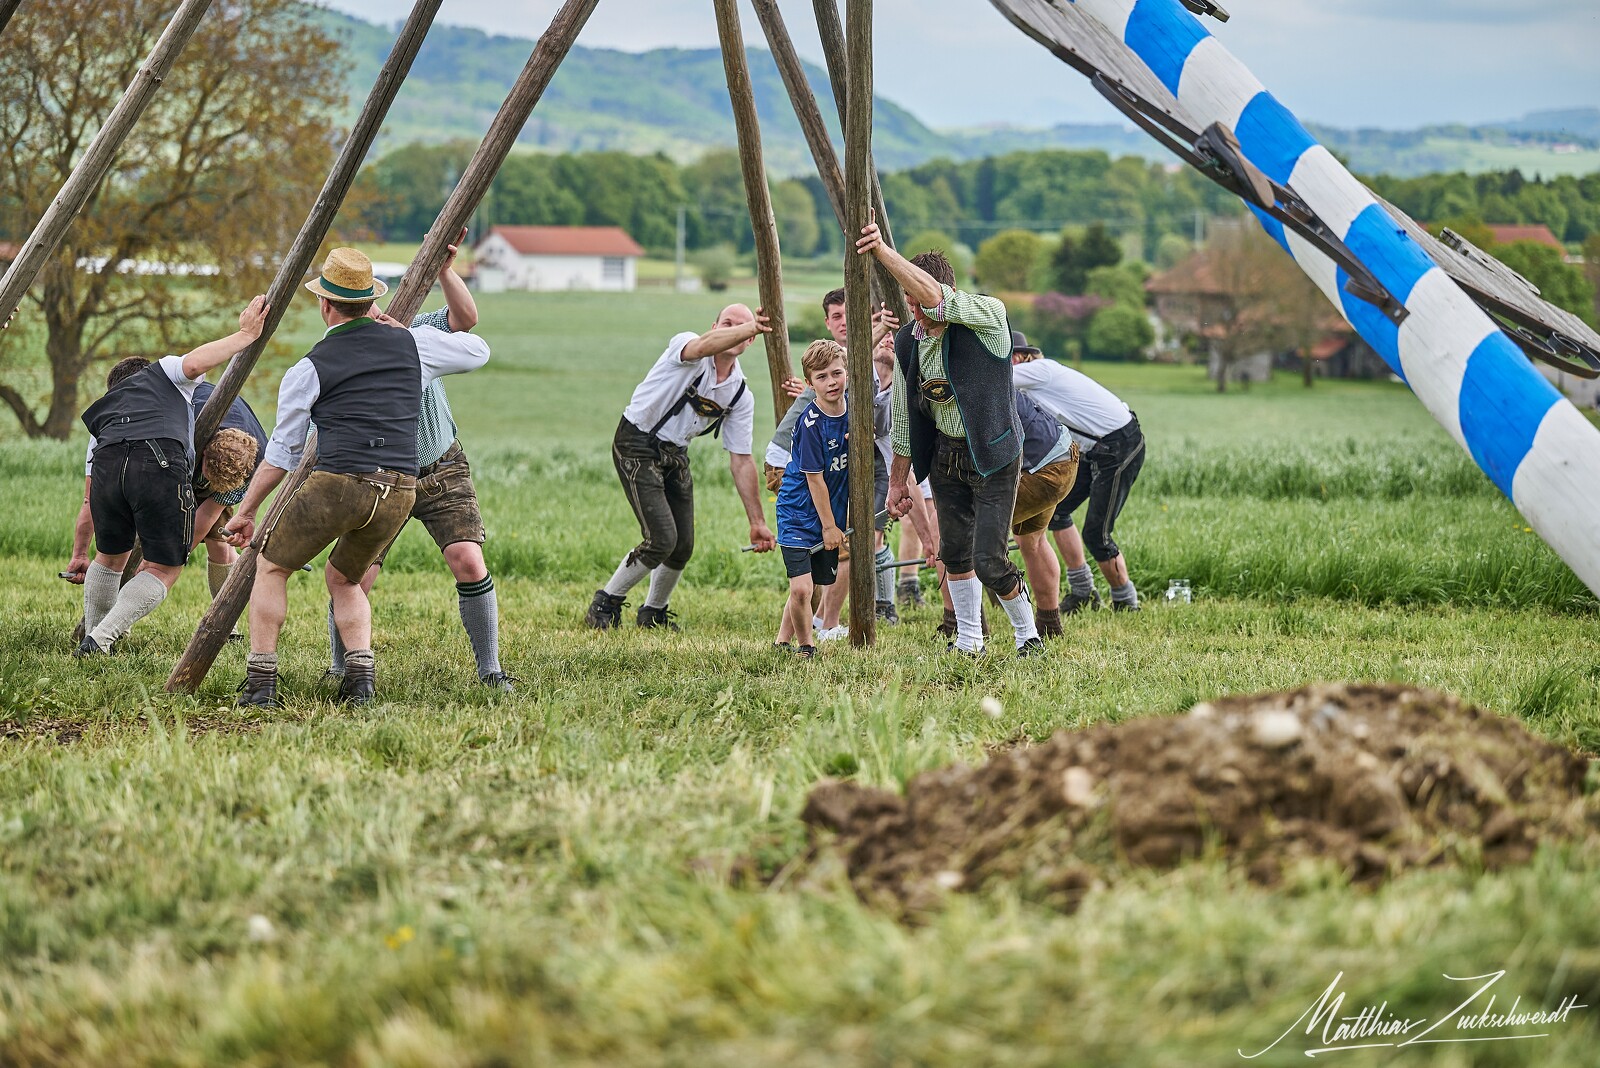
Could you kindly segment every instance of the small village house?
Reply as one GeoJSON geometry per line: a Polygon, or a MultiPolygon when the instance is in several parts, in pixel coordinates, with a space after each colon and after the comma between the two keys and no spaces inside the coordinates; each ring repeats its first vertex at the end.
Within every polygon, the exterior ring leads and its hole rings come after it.
{"type": "Polygon", "coordinates": [[[619,227],[539,226],[496,225],[475,246],[475,282],[483,293],[510,290],[548,291],[577,290],[633,291],[636,287],[636,263],[645,250],[619,227]]]}

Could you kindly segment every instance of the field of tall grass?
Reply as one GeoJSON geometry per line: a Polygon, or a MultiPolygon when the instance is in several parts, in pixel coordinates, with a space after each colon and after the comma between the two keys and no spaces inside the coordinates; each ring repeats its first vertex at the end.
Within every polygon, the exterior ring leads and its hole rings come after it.
{"type": "MultiPolygon", "coordinates": [[[[717,444],[695,445],[699,549],[675,601],[684,633],[586,633],[578,623],[589,596],[637,536],[606,451],[626,396],[674,331],[710,326],[715,295],[498,295],[481,302],[491,366],[448,385],[492,535],[487,550],[502,604],[504,659],[522,684],[503,700],[475,685],[448,575],[425,533],[408,530],[374,594],[381,703],[355,712],[332,706],[318,686],[326,646],[318,579],[294,578],[283,652],[287,709],[243,714],[230,705],[244,653],[230,646],[198,697],[165,696],[160,686],[205,604],[198,572],[108,660],[83,665],[67,655],[79,590],[60,581],[82,482],[82,442],[38,443],[0,432],[0,560],[9,575],[0,629],[0,1064],[350,1065],[677,1064],[1211,1065],[1267,1045],[1342,972],[1352,1001],[1435,1015],[1461,999],[1449,976],[1508,969],[1505,988],[1542,1007],[1570,994],[1600,1006],[1599,856],[1588,846],[1543,849],[1527,869],[1418,872],[1368,892],[1319,867],[1270,892],[1248,884],[1212,859],[1094,893],[1069,917],[1000,888],[958,896],[921,926],[906,926],[858,902],[842,879],[796,888],[731,887],[724,876],[738,855],[781,861],[804,843],[798,812],[819,777],[847,772],[878,786],[1061,728],[1181,711],[1206,698],[1332,679],[1404,681],[1454,691],[1567,746],[1600,753],[1600,607],[1400,385],[1284,380],[1218,397],[1195,367],[1086,366],[1134,406],[1150,438],[1150,457],[1117,530],[1148,611],[1077,618],[1046,661],[949,662],[931,633],[935,611],[913,613],[868,652],[834,647],[808,665],[770,651],[784,584],[776,561],[739,553],[745,525],[717,444]],[[1193,582],[1194,605],[1159,604],[1171,578],[1193,582]]],[[[1539,1040],[1342,1053],[1344,1064],[1589,1064],[1600,1031],[1592,1008],[1539,1040]]],[[[306,309],[296,309],[273,371],[318,334],[306,309]]],[[[269,423],[274,381],[263,377],[248,394],[269,423]]],[[[760,398],[767,384],[759,345],[743,361],[760,398]]]]}

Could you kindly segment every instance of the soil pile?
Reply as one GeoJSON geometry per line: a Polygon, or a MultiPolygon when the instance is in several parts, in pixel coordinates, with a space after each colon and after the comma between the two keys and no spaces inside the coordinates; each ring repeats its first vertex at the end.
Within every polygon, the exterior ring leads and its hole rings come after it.
{"type": "Polygon", "coordinates": [[[1541,839],[1591,835],[1600,823],[1600,807],[1585,799],[1587,760],[1528,733],[1520,724],[1434,691],[1397,686],[1323,684],[1288,692],[1222,699],[1197,705],[1185,715],[1149,718],[1054,735],[1046,744],[998,752],[982,767],[955,766],[919,775],[900,793],[830,781],[815,787],[802,816],[812,833],[811,862],[838,855],[862,898],[912,912],[934,905],[943,891],[976,889],[992,879],[1011,880],[1026,897],[1072,909],[1090,888],[1105,884],[1130,865],[1165,869],[1213,850],[1261,884],[1276,884],[1291,867],[1316,857],[1333,862],[1355,882],[1372,884],[1406,869],[1455,861],[1492,867],[1526,862],[1541,839]]]}

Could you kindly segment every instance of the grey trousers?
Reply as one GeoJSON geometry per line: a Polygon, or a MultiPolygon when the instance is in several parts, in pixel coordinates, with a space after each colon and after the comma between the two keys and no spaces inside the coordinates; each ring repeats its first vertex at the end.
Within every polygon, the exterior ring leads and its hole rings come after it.
{"type": "Polygon", "coordinates": [[[1020,456],[1005,468],[986,477],[976,472],[966,441],[941,434],[938,438],[933,466],[929,475],[940,532],[940,555],[949,573],[975,572],[984,586],[1000,598],[1010,597],[1020,585],[1021,575],[1006,551],[1015,503],[1021,460],[1020,456]]]}

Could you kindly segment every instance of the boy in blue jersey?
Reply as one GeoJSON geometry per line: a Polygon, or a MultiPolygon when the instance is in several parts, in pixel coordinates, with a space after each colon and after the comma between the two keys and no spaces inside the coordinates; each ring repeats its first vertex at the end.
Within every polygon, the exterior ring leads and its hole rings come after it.
{"type": "Polygon", "coordinates": [[[791,587],[775,644],[786,649],[792,637],[800,638],[799,655],[810,659],[817,652],[811,641],[811,601],[814,586],[831,586],[836,580],[848,506],[846,374],[845,350],[835,341],[821,339],[810,344],[801,361],[807,383],[817,394],[796,422],[790,461],[785,469],[777,500],[778,542],[791,587]]]}

